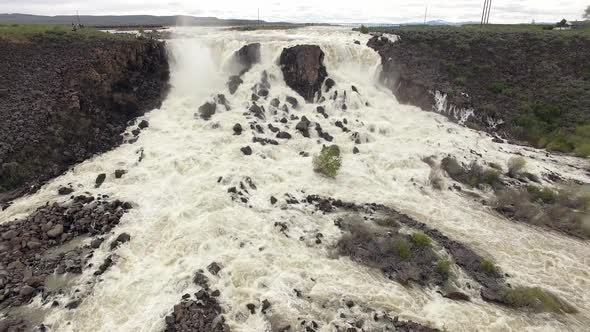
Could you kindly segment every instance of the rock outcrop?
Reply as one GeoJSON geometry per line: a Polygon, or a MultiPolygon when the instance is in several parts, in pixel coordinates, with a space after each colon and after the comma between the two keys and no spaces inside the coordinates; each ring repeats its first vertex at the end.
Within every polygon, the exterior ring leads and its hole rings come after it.
{"type": "Polygon", "coordinates": [[[590,156],[590,141],[586,138],[585,125],[590,123],[590,68],[590,58],[586,56],[590,51],[590,38],[581,34],[555,34],[550,31],[531,31],[451,29],[395,29],[386,31],[398,35],[398,41],[391,41],[388,35],[374,35],[367,44],[380,54],[382,66],[381,81],[392,90],[400,103],[415,105],[427,111],[435,111],[469,127],[497,134],[518,143],[528,143],[537,147],[564,152],[573,152],[580,156],[590,156]]]}
{"type": "Polygon", "coordinates": [[[169,67],[164,43],[146,39],[124,39],[108,38],[64,40],[38,38],[33,41],[17,42],[6,40],[0,40],[0,127],[0,204],[26,193],[45,181],[62,173],[70,166],[94,155],[112,149],[123,142],[122,134],[130,121],[150,110],[160,106],[168,87],[169,67]]]}
{"type": "Polygon", "coordinates": [[[241,76],[252,68],[252,66],[260,62],[261,55],[260,50],[260,43],[252,43],[244,46],[234,53],[233,57],[233,61],[231,62],[230,71],[234,73],[234,75],[230,76],[226,85],[228,87],[230,94],[234,94],[243,82],[241,76]]]}
{"type": "Polygon", "coordinates": [[[260,62],[261,55],[260,50],[260,43],[253,43],[244,46],[240,49],[234,54],[234,58],[236,62],[240,67],[239,72],[239,76],[250,70],[252,66],[260,62]]]}
{"type": "Polygon", "coordinates": [[[283,49],[279,60],[285,81],[288,86],[298,93],[308,102],[313,102],[315,97],[320,94],[322,85],[328,74],[323,62],[324,58],[324,54],[320,47],[315,45],[298,45],[293,47],[283,49]]]}

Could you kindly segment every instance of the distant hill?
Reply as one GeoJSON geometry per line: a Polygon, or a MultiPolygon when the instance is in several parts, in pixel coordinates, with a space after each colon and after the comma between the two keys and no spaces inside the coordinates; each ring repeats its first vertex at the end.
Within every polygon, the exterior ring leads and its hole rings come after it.
{"type": "MultiPolygon", "coordinates": [[[[89,26],[163,26],[186,25],[215,26],[244,25],[251,25],[259,23],[268,24],[271,22],[253,20],[235,19],[220,19],[213,17],[175,16],[128,15],[122,16],[97,16],[79,15],[80,23],[89,26]]],[[[75,15],[48,16],[44,16],[24,14],[0,14],[0,23],[39,24],[70,24],[77,21],[78,19],[75,15]]],[[[289,24],[281,22],[273,22],[273,24],[289,24]]]]}

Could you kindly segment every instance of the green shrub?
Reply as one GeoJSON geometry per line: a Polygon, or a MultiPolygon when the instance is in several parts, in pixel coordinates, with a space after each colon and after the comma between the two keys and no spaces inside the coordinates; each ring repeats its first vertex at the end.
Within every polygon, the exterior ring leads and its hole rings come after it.
{"type": "Polygon", "coordinates": [[[530,196],[532,202],[547,204],[551,204],[556,202],[557,198],[557,193],[552,189],[547,187],[527,186],[527,190],[530,196]]]}
{"type": "Polygon", "coordinates": [[[491,186],[494,187],[498,184],[501,183],[500,174],[501,173],[496,170],[486,170],[483,172],[483,176],[481,179],[482,182],[491,186]]]}
{"type": "Polygon", "coordinates": [[[368,27],[367,27],[363,25],[361,25],[360,29],[359,27],[359,32],[363,34],[368,34],[369,32],[369,31],[368,27]]]}
{"type": "Polygon", "coordinates": [[[436,271],[437,272],[442,275],[447,276],[451,273],[450,272],[451,263],[449,260],[445,259],[442,259],[437,262],[436,271]]]}
{"type": "Polygon", "coordinates": [[[508,172],[511,177],[515,177],[519,175],[524,168],[526,164],[526,160],[524,158],[520,157],[513,157],[511,158],[510,158],[507,164],[508,168],[508,172]]]}
{"type": "Polygon", "coordinates": [[[319,155],[314,156],[313,161],[313,165],[314,171],[328,177],[334,178],[337,174],[342,164],[342,160],[339,147],[337,145],[333,145],[328,147],[324,146],[321,151],[319,155]]]}
{"type": "Polygon", "coordinates": [[[513,289],[507,288],[500,292],[500,297],[502,302],[512,307],[519,308],[525,308],[537,312],[571,313],[576,313],[577,311],[574,307],[569,304],[555,295],[538,287],[517,287],[513,289]]]}
{"type": "Polygon", "coordinates": [[[487,259],[483,258],[480,262],[480,269],[485,273],[489,275],[494,275],[498,273],[498,272],[497,268],[493,262],[487,259]]]}
{"type": "Polygon", "coordinates": [[[431,240],[428,236],[423,233],[420,232],[416,232],[411,235],[411,239],[412,243],[418,246],[425,247],[426,247],[430,246],[432,241],[431,240]]]}
{"type": "Polygon", "coordinates": [[[393,250],[396,255],[402,260],[408,260],[411,256],[411,252],[410,247],[407,241],[403,239],[398,239],[393,242],[393,250]]]}

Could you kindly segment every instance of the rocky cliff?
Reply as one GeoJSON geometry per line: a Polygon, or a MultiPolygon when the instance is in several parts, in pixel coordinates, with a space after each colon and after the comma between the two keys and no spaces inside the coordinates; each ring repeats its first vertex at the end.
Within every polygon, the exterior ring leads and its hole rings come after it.
{"type": "Polygon", "coordinates": [[[380,78],[394,93],[400,102],[443,113],[452,119],[476,129],[487,131],[511,140],[562,152],[573,152],[580,156],[590,155],[590,91],[590,38],[585,34],[533,31],[494,31],[475,28],[437,28],[411,29],[390,29],[387,35],[376,34],[367,44],[381,55],[383,70],[380,78]]]}
{"type": "Polygon", "coordinates": [[[122,134],[130,120],[160,106],[167,89],[169,76],[169,67],[164,43],[155,40],[128,38],[60,39],[36,38],[22,41],[0,40],[0,146],[0,203],[6,201],[30,191],[43,182],[62,173],[70,166],[119,145],[123,140],[122,134]]]}

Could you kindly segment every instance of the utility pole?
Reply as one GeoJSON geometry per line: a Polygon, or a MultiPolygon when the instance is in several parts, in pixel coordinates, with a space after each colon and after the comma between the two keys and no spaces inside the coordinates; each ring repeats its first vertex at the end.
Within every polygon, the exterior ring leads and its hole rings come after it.
{"type": "Polygon", "coordinates": [[[424,25],[426,25],[427,19],[428,8],[428,4],[426,4],[425,10],[424,21],[424,25]]]}
{"type": "Polygon", "coordinates": [[[78,9],[76,12],[77,19],[78,27],[80,27],[80,19],[78,9]]]}
{"type": "Polygon", "coordinates": [[[481,25],[484,25],[485,23],[486,14],[488,3],[489,0],[485,0],[484,2],[484,6],[482,12],[481,25]]]}
{"type": "Polygon", "coordinates": [[[486,24],[489,24],[490,13],[491,11],[492,0],[489,0],[487,13],[486,24]]]}
{"type": "Polygon", "coordinates": [[[258,11],[257,17],[258,15],[258,25],[260,25],[260,11],[258,7],[257,11],[258,11]]]}

